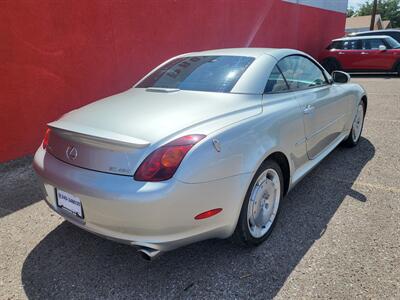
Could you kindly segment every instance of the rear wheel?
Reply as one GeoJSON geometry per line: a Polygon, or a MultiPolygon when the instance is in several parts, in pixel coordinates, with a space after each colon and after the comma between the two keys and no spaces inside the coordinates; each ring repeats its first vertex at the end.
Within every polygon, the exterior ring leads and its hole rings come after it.
{"type": "Polygon", "coordinates": [[[236,229],[234,235],[236,241],[247,246],[257,246],[267,239],[271,232],[276,222],[279,211],[279,206],[282,199],[284,191],[282,170],[275,161],[269,159],[264,162],[256,173],[246,194],[236,229]]]}
{"type": "Polygon", "coordinates": [[[344,144],[349,147],[353,147],[357,145],[359,141],[362,132],[364,121],[365,109],[365,105],[363,101],[361,101],[358,106],[357,109],[356,115],[354,119],[351,131],[349,137],[345,140],[344,144]]]}
{"type": "Polygon", "coordinates": [[[328,58],[322,61],[322,65],[327,71],[330,75],[333,71],[337,70],[339,70],[341,69],[340,64],[336,59],[332,58],[328,58]]]}

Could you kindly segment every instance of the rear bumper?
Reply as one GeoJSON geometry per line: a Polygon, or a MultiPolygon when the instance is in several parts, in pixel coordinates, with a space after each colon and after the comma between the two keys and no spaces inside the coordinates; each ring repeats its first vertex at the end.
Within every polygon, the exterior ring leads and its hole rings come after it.
{"type": "Polygon", "coordinates": [[[211,238],[226,238],[232,234],[236,225],[247,187],[253,174],[245,174],[205,183],[189,184],[181,182],[173,178],[167,181],[155,183],[137,182],[130,176],[113,175],[84,169],[67,164],[57,159],[39,147],[35,155],[33,166],[44,188],[48,205],[70,222],[86,230],[113,240],[133,245],[148,247],[162,251],[171,250],[178,247],[198,241],[211,238]],[[56,204],[55,187],[79,197],[82,203],[85,218],[81,219],[59,207],[56,204]],[[196,221],[193,217],[200,213],[214,208],[223,208],[222,212],[210,218],[196,221]]]}

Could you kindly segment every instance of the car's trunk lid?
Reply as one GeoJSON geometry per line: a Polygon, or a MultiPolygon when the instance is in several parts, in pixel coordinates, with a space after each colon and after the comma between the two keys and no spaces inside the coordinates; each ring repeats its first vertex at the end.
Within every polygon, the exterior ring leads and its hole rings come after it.
{"type": "Polygon", "coordinates": [[[124,175],[131,175],[142,152],[141,149],[147,147],[150,143],[146,141],[129,136],[117,133],[61,121],[57,121],[47,125],[51,130],[47,147],[47,151],[59,159],[73,165],[93,170],[124,175]]]}
{"type": "Polygon", "coordinates": [[[176,91],[169,93],[140,89],[132,89],[125,92],[88,105],[67,114],[57,121],[48,124],[51,129],[48,147],[48,151],[53,155],[63,161],[73,165],[97,171],[132,176],[139,162],[154,149],[153,145],[157,146],[160,142],[165,141],[181,132],[189,131],[193,134],[207,133],[260,112],[260,103],[251,96],[219,93],[207,93],[184,91],[176,91]]]}

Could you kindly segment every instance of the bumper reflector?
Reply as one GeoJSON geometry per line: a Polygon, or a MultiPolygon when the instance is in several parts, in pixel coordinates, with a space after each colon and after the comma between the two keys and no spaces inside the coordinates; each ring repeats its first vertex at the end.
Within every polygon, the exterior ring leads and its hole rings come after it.
{"type": "Polygon", "coordinates": [[[194,219],[199,220],[211,217],[221,212],[222,210],[222,208],[216,208],[211,210],[203,212],[195,216],[194,219]]]}

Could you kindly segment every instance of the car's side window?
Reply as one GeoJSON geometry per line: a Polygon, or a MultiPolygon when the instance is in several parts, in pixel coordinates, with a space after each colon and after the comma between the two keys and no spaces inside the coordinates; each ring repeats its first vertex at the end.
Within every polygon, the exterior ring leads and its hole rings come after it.
{"type": "Polygon", "coordinates": [[[362,40],[362,49],[365,50],[378,50],[380,45],[385,45],[385,44],[382,39],[364,39],[366,40],[362,40]]]}
{"type": "Polygon", "coordinates": [[[329,47],[329,49],[334,49],[338,50],[343,49],[343,42],[341,41],[334,41],[329,47]]]}
{"type": "Polygon", "coordinates": [[[400,40],[400,33],[394,32],[396,33],[391,33],[393,34],[389,35],[399,42],[400,40]]]}
{"type": "Polygon", "coordinates": [[[353,50],[360,49],[359,44],[359,40],[347,40],[343,42],[343,48],[341,49],[346,50],[353,50]]]}
{"type": "Polygon", "coordinates": [[[328,84],[328,83],[321,69],[313,62],[309,59],[303,56],[297,55],[292,55],[282,59],[278,64],[281,71],[289,86],[290,90],[297,90],[320,86],[328,84]]]}
{"type": "Polygon", "coordinates": [[[275,65],[275,66],[271,73],[267,83],[266,86],[264,93],[275,93],[284,92],[289,90],[289,88],[284,77],[283,76],[277,65],[275,65]]]}

